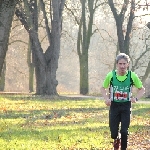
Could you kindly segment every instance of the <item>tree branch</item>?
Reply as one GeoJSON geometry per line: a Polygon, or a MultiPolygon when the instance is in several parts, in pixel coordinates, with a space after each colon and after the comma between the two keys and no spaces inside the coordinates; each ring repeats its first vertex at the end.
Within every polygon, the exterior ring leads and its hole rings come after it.
{"type": "Polygon", "coordinates": [[[40,0],[41,7],[43,14],[45,22],[46,30],[48,38],[49,44],[50,46],[51,40],[51,32],[48,24],[48,20],[46,14],[46,10],[45,12],[46,8],[45,10],[45,5],[43,1],[44,0],[40,0]]]}
{"type": "Polygon", "coordinates": [[[75,11],[73,11],[69,8],[68,8],[66,4],[64,5],[66,9],[70,12],[71,12],[71,13],[75,19],[76,22],[79,26],[80,22],[74,12],[75,11]]]}

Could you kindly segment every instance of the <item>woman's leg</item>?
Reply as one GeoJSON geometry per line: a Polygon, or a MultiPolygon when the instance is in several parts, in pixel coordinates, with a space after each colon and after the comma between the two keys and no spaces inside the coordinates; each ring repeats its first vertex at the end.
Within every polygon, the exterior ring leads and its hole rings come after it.
{"type": "Polygon", "coordinates": [[[120,115],[119,110],[117,104],[113,103],[112,104],[110,107],[109,116],[109,125],[111,134],[111,138],[113,139],[117,139],[118,135],[119,127],[120,119],[120,115]]]}
{"type": "Polygon", "coordinates": [[[121,134],[121,150],[126,150],[127,149],[128,135],[128,131],[130,123],[130,119],[131,111],[130,112],[131,105],[126,103],[123,107],[122,105],[121,120],[121,132],[120,130],[121,134]]]}

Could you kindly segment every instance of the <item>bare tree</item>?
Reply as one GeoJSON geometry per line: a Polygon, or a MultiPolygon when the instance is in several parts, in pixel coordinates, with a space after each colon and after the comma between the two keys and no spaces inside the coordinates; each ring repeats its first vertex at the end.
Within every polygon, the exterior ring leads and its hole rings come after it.
{"type": "MultiPolygon", "coordinates": [[[[149,6],[146,2],[146,5],[140,5],[133,0],[125,0],[119,3],[114,3],[114,0],[108,0],[108,3],[110,7],[114,17],[116,24],[117,31],[118,43],[118,47],[119,52],[121,52],[125,53],[129,55],[131,54],[130,49],[130,45],[131,33],[133,29],[133,21],[135,18],[135,10],[137,10],[138,11],[140,7],[145,7],[145,9],[148,9],[148,5],[149,6]],[[119,8],[121,8],[120,10],[119,12],[119,8]],[[137,5],[137,9],[136,7],[137,5]],[[126,28],[125,26],[126,24],[126,28]]],[[[145,55],[146,55],[149,50],[148,44],[147,46],[146,44],[146,49],[141,53],[132,65],[131,69],[132,69],[134,72],[135,68],[139,67],[139,61],[141,61],[145,55]]],[[[145,82],[150,72],[150,62],[148,62],[148,66],[146,67],[145,72],[142,78],[143,83],[145,82]]],[[[147,27],[150,28],[150,24],[148,23],[147,22],[147,27]]],[[[142,67],[141,64],[140,67],[142,67]]]]}
{"type": "Polygon", "coordinates": [[[14,14],[16,4],[17,0],[1,0],[0,3],[0,74],[1,76],[3,72],[3,75],[1,83],[3,83],[3,85],[2,89],[4,89],[4,81],[3,81],[5,77],[5,70],[6,68],[5,63],[5,59],[8,48],[9,38],[12,25],[12,22],[14,14]]]}
{"type": "Polygon", "coordinates": [[[135,6],[135,0],[131,0],[131,2],[128,0],[124,0],[121,4],[121,1],[119,5],[122,5],[121,8],[120,12],[115,5],[114,0],[108,0],[108,3],[110,7],[113,14],[114,18],[116,22],[117,31],[118,43],[119,47],[119,51],[125,53],[129,55],[129,49],[130,39],[130,35],[132,30],[132,26],[134,18],[135,6]],[[125,30],[123,29],[123,25],[125,18],[125,13],[128,13],[127,10],[130,3],[130,9],[128,19],[127,26],[125,30]]]}
{"type": "Polygon", "coordinates": [[[101,4],[99,0],[80,0],[79,4],[81,7],[81,13],[80,15],[70,8],[66,5],[67,10],[71,12],[71,14],[74,18],[78,26],[78,30],[77,45],[77,52],[79,57],[80,71],[80,94],[84,94],[84,95],[89,93],[89,71],[89,63],[88,58],[89,54],[88,54],[91,38],[95,31],[95,29],[93,32],[93,27],[94,15],[96,11],[99,7],[101,4]],[[81,2],[81,6],[80,4],[81,2]]]}
{"type": "MultiPolygon", "coordinates": [[[[16,14],[24,26],[27,31],[28,31],[30,39],[32,39],[33,49],[32,47],[33,62],[34,60],[36,79],[36,94],[40,94],[41,95],[45,94],[52,95],[57,95],[57,91],[56,88],[58,84],[58,82],[56,79],[56,72],[58,67],[58,63],[60,48],[61,27],[62,25],[62,14],[65,1],[66,0],[52,0],[48,1],[50,6],[49,5],[50,11],[50,18],[48,19],[45,13],[44,9],[42,9],[46,26],[46,29],[50,29],[46,31],[49,38],[49,46],[45,52],[44,51],[41,46],[38,33],[36,30],[35,24],[33,22],[33,15],[32,13],[34,8],[35,11],[35,5],[31,4],[37,4],[37,0],[33,0],[27,1],[29,0],[24,0],[23,3],[22,7],[19,6],[16,11],[16,14]],[[50,25],[48,24],[47,20],[50,20],[50,25]],[[32,7],[32,11],[31,10],[32,7]]],[[[43,8],[44,4],[45,4],[43,0],[40,0],[42,8],[43,8]]]]}

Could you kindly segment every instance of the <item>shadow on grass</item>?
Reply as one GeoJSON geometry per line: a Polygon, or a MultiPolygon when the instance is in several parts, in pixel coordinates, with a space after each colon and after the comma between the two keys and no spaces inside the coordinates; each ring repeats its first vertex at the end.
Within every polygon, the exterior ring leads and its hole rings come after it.
{"type": "MultiPolygon", "coordinates": [[[[100,136],[104,137],[103,138],[101,142],[105,143],[105,147],[107,143],[107,145],[111,145],[110,140],[110,136],[109,127],[104,125],[99,125],[101,126],[95,127],[79,126],[78,128],[73,126],[71,127],[73,128],[65,128],[62,126],[54,128],[48,127],[50,128],[42,128],[40,131],[37,127],[37,130],[35,127],[25,128],[13,128],[5,131],[1,131],[0,134],[1,139],[2,139],[8,142],[15,139],[17,141],[23,141],[27,142],[32,140],[38,142],[38,141],[43,142],[50,142],[62,144],[63,146],[67,146],[66,140],[67,142],[78,143],[86,143],[90,145],[92,141],[88,140],[91,138],[98,141],[99,140],[98,137],[100,136]]],[[[150,129],[150,127],[148,126],[136,125],[130,127],[132,131],[133,128],[134,130],[134,132],[130,131],[135,134],[130,135],[130,139],[131,137],[130,141],[129,139],[130,145],[135,145],[131,143],[134,142],[139,142],[139,136],[143,137],[144,136],[143,132],[144,130],[146,134],[150,129]],[[136,127],[136,131],[135,129],[136,127]],[[132,140],[133,138],[133,142],[132,140]]],[[[144,140],[150,140],[146,138],[145,138],[144,140]]]]}
{"type": "Polygon", "coordinates": [[[19,111],[7,110],[2,113],[0,113],[0,118],[3,119],[9,119],[26,118],[30,118],[34,117],[38,119],[46,119],[61,118],[63,116],[69,116],[76,113],[78,114],[79,113],[86,114],[90,113],[89,114],[101,112],[102,114],[104,111],[108,111],[108,108],[106,107],[95,108],[89,107],[91,108],[76,108],[60,109],[41,109],[39,110],[33,109],[26,111],[19,111]]]}
{"type": "MultiPolygon", "coordinates": [[[[150,107],[145,107],[148,106],[148,105],[147,105],[146,104],[144,108],[140,108],[136,109],[133,108],[132,113],[132,115],[141,116],[144,118],[145,117],[149,117],[150,119],[150,107]]],[[[149,105],[149,106],[150,106],[150,105],[149,105]]]]}
{"type": "Polygon", "coordinates": [[[47,141],[61,142],[61,137],[67,137],[71,140],[75,137],[76,140],[76,137],[81,138],[87,136],[87,137],[94,133],[98,136],[99,134],[104,136],[105,137],[109,136],[109,129],[107,126],[91,127],[85,127],[81,126],[77,128],[75,128],[73,127],[68,129],[68,128],[61,127],[58,129],[51,128],[43,129],[39,130],[34,128],[27,129],[25,128],[18,128],[12,129],[14,128],[5,131],[1,131],[0,133],[0,137],[7,141],[9,141],[13,139],[24,140],[38,140],[47,141]]]}
{"type": "MultiPolygon", "coordinates": [[[[88,108],[83,108],[83,107],[81,108],[70,108],[62,109],[64,108],[56,109],[43,109],[37,110],[39,109],[33,109],[26,111],[21,110],[21,111],[6,110],[1,113],[0,114],[0,118],[3,119],[9,119],[26,118],[30,118],[34,117],[40,119],[52,119],[56,117],[57,118],[61,118],[62,116],[66,116],[65,117],[76,113],[79,114],[79,113],[86,114],[98,113],[103,115],[107,115],[105,114],[108,113],[109,109],[109,107],[104,107],[96,108],[92,107],[88,108]]],[[[133,108],[132,112],[132,116],[138,116],[144,118],[150,118],[150,108],[139,108],[135,110],[133,108]]]]}
{"type": "MultiPolygon", "coordinates": [[[[136,134],[137,133],[139,133],[143,131],[149,131],[149,132],[150,133],[150,128],[150,124],[145,125],[141,125],[137,124],[139,125],[131,125],[130,128],[131,133],[132,131],[136,134]]],[[[149,134],[149,137],[150,135],[150,134],[149,134]]]]}
{"type": "MultiPolygon", "coordinates": [[[[70,101],[72,100],[77,101],[82,101],[86,100],[83,106],[79,104],[76,108],[71,108],[63,106],[59,109],[52,109],[54,108],[48,109],[42,109],[47,107],[44,106],[40,108],[36,109],[35,105],[33,108],[25,110],[23,109],[19,110],[16,106],[15,108],[18,110],[5,110],[0,114],[1,122],[6,122],[6,125],[4,129],[0,128],[1,130],[0,135],[1,139],[8,141],[15,139],[28,141],[29,140],[38,140],[46,142],[53,141],[59,143],[65,141],[65,138],[70,138],[69,140],[73,139],[79,141],[77,142],[82,142],[82,137],[85,136],[90,137],[88,136],[93,136],[94,132],[97,137],[102,134],[102,137],[110,138],[109,128],[108,123],[108,111],[109,107],[99,106],[86,106],[86,103],[91,102],[92,98],[87,98],[69,97],[63,98],[65,97],[60,98],[52,99],[48,97],[47,98],[43,97],[43,98],[39,97],[39,98],[31,96],[21,97],[12,96],[6,99],[14,101],[16,100],[15,105],[19,103],[22,104],[18,100],[26,100],[35,101],[46,102],[47,105],[49,105],[48,101],[60,102],[65,100],[70,101]],[[14,121],[18,119],[24,120],[17,124],[10,123],[14,121]],[[7,122],[7,118],[11,120],[7,122]]],[[[136,116],[140,116],[147,119],[150,115],[148,117],[148,114],[150,111],[149,105],[143,105],[143,108],[138,106],[142,104],[136,104],[133,109],[132,114],[136,116]]],[[[138,125],[130,126],[130,130],[135,133],[142,130],[149,131],[150,124],[144,125],[138,125]]],[[[25,109],[28,105],[30,108],[30,103],[26,105],[25,109]]],[[[67,102],[66,105],[70,105],[67,102]]],[[[72,103],[75,105],[77,103],[72,103]]],[[[9,108],[11,109],[11,104],[9,108]]],[[[93,139],[96,137],[92,137],[93,139]]],[[[58,103],[54,104],[57,105],[58,103]]]]}
{"type": "Polygon", "coordinates": [[[97,99],[96,97],[92,96],[86,96],[82,95],[76,96],[72,97],[74,96],[65,96],[57,95],[59,96],[44,95],[38,95],[30,94],[28,95],[0,95],[1,98],[6,98],[10,100],[29,100],[33,101],[31,100],[42,101],[59,101],[78,100],[76,101],[85,100],[93,100],[97,99]]]}

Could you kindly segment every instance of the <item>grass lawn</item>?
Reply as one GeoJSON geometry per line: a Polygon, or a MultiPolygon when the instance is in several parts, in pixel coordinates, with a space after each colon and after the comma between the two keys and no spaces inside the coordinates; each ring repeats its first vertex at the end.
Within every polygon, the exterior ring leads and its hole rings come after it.
{"type": "MultiPolygon", "coordinates": [[[[0,150],[112,150],[112,141],[110,138],[110,134],[108,122],[108,109],[102,100],[95,99],[81,98],[51,97],[46,97],[27,95],[1,95],[0,98],[0,150]]],[[[130,134],[129,139],[129,150],[150,150],[150,103],[142,104],[143,103],[133,104],[133,109],[132,114],[131,125],[129,130],[130,134]]]]}

